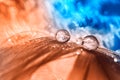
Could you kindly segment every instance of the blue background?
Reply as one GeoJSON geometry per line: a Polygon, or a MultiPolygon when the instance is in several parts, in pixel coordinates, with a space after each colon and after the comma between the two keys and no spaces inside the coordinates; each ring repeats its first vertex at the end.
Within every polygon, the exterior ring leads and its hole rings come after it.
{"type": "Polygon", "coordinates": [[[120,0],[53,0],[51,4],[53,9],[51,12],[52,12],[54,19],[55,24],[56,22],[56,27],[59,26],[63,27],[61,28],[66,28],[66,24],[67,25],[67,29],[76,31],[78,27],[80,28],[84,28],[90,32],[92,34],[97,34],[106,37],[103,37],[102,42],[104,46],[112,50],[119,50],[120,48],[120,0]]]}

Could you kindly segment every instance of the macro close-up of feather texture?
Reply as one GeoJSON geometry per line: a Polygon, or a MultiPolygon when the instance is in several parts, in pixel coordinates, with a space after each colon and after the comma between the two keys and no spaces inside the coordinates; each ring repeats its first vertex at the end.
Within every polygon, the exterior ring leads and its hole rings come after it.
{"type": "Polygon", "coordinates": [[[88,1],[90,0],[0,0],[0,80],[120,80],[120,22],[120,0],[94,0],[88,1]]]}

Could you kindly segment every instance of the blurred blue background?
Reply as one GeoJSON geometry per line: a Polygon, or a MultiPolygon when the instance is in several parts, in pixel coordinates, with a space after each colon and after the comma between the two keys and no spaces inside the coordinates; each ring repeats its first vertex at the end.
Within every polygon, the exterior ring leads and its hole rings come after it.
{"type": "Polygon", "coordinates": [[[79,28],[85,29],[92,34],[96,34],[101,36],[101,39],[104,46],[110,49],[115,51],[120,49],[120,0],[52,0],[51,4],[52,8],[51,12],[56,26],[67,29],[76,31],[79,28]]]}

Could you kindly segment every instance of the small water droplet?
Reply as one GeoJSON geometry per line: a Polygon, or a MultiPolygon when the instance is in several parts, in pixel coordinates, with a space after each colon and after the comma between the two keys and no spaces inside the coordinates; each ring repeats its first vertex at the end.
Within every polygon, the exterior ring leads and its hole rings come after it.
{"type": "Polygon", "coordinates": [[[70,35],[68,31],[63,29],[59,30],[58,30],[55,37],[57,41],[63,43],[69,41],[70,37],[70,35]]]}
{"type": "Polygon", "coordinates": [[[8,39],[8,42],[11,42],[11,39],[8,39]]]}
{"type": "Polygon", "coordinates": [[[79,55],[81,53],[77,51],[76,54],[79,55]]]}
{"type": "Polygon", "coordinates": [[[114,58],[114,62],[118,62],[118,59],[116,58],[114,58]]]}

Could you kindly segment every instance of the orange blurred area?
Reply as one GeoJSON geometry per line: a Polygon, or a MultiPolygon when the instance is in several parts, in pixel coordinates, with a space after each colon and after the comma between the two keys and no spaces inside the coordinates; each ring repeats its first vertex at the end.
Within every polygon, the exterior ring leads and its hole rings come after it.
{"type": "MultiPolygon", "coordinates": [[[[52,26],[52,22],[49,18],[46,7],[44,3],[45,0],[0,0],[0,80],[120,80],[120,64],[117,63],[110,57],[101,52],[101,53],[94,51],[87,50],[81,47],[80,46],[77,42],[69,42],[61,43],[55,39],[55,29],[53,25],[52,26]],[[51,33],[52,29],[54,31],[51,33]]],[[[74,40],[75,38],[76,37],[71,38],[74,40]]],[[[73,36],[75,35],[70,35],[73,36]]]]}
{"type": "Polygon", "coordinates": [[[0,80],[120,80],[120,76],[119,78],[120,72],[120,65],[117,63],[110,57],[102,53],[101,53],[94,51],[89,51],[82,48],[78,45],[74,43],[64,43],[62,44],[58,42],[57,41],[46,37],[47,38],[41,38],[32,40],[24,44],[20,45],[16,45],[12,47],[6,47],[2,49],[0,49],[0,80]]]}
{"type": "Polygon", "coordinates": [[[44,29],[45,30],[48,25],[49,27],[50,22],[46,16],[47,15],[45,7],[43,0],[0,0],[0,34],[1,40],[0,38],[0,43],[5,39],[10,37],[16,34],[17,33],[26,32],[26,31],[30,32],[35,31],[43,31],[44,33],[44,29]]]}

